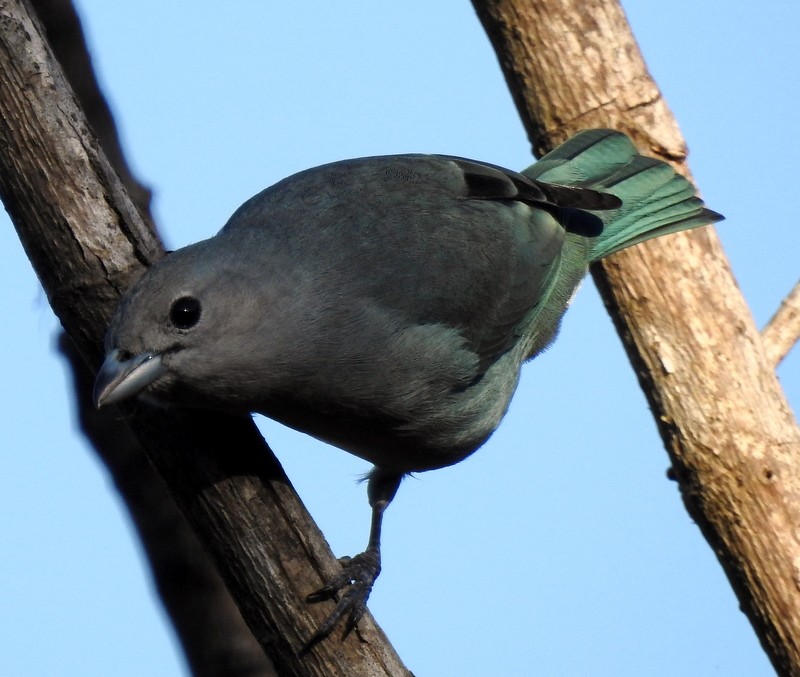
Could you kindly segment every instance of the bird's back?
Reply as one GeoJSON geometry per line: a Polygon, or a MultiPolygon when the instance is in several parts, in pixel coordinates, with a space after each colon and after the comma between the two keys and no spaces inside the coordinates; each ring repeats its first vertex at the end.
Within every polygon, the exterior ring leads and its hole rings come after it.
{"type": "Polygon", "coordinates": [[[522,361],[536,355],[553,339],[569,301],[591,261],[646,238],[716,220],[717,215],[704,209],[690,184],[661,162],[639,156],[626,136],[606,130],[591,130],[573,138],[522,174],[461,158],[421,155],[375,157],[334,163],[296,174],[246,201],[216,237],[172,254],[150,271],[127,297],[110,332],[119,355],[155,354],[163,367],[150,389],[165,398],[263,413],[398,472],[429,469],[456,462],[479,446],[499,424],[516,386],[522,361]],[[162,317],[177,298],[188,293],[199,310],[191,326],[173,335],[162,317]]]}
{"type": "Polygon", "coordinates": [[[411,324],[441,324],[461,332],[467,344],[489,360],[510,347],[514,329],[537,302],[560,255],[566,231],[548,212],[512,198],[475,196],[475,187],[468,184],[460,159],[440,156],[411,155],[361,159],[336,163],[297,174],[273,186],[244,204],[231,218],[223,232],[258,229],[278,256],[291,258],[294,266],[306,268],[327,281],[331,293],[342,299],[369,299],[403,316],[411,324]]]}

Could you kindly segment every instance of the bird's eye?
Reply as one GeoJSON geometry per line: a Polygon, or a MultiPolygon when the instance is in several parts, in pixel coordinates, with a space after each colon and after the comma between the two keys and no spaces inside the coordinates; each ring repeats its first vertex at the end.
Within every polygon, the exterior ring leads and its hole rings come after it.
{"type": "Polygon", "coordinates": [[[178,299],[174,302],[170,310],[169,318],[171,323],[178,329],[190,329],[198,323],[201,315],[201,306],[199,301],[195,297],[186,296],[178,299]]]}

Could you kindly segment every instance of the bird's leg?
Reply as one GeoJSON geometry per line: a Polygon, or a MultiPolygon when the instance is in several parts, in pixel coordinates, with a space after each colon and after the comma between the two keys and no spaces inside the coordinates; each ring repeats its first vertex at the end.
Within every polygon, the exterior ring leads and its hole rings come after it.
{"type": "Polygon", "coordinates": [[[369,475],[368,496],[372,511],[371,526],[368,544],[365,551],[353,557],[344,557],[339,560],[342,565],[342,571],[326,583],[324,587],[308,595],[306,599],[307,603],[316,603],[335,598],[338,592],[343,592],[335,608],[303,647],[304,654],[330,634],[341,619],[346,617],[342,640],[352,631],[366,610],[366,603],[381,569],[380,543],[382,522],[384,512],[396,493],[403,475],[374,468],[369,475]]]}

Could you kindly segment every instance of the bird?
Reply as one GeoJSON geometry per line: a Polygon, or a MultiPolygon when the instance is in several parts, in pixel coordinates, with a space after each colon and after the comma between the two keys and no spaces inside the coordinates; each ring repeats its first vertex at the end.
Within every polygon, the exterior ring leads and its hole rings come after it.
{"type": "Polygon", "coordinates": [[[521,366],[550,346],[573,296],[592,263],[645,240],[721,221],[723,216],[705,207],[694,186],[666,163],[640,154],[627,135],[607,128],[581,131],[521,172],[455,156],[412,154],[369,157],[330,163],[292,175],[247,200],[215,236],[170,253],[147,270],[122,297],[106,332],[106,357],[97,374],[94,395],[98,408],[137,397],[167,405],[263,415],[372,462],[366,486],[372,517],[366,550],[342,561],[341,573],[307,596],[308,603],[336,600],[335,608],[303,647],[307,652],[343,622],[345,636],[358,624],[381,568],[380,548],[382,517],[406,475],[453,465],[476,451],[500,424],[519,381],[521,366]]]}

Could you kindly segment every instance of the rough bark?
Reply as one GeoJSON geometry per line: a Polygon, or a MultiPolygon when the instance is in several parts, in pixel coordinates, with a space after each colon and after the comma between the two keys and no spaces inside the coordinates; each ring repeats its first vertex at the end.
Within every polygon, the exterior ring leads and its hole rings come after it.
{"type": "MultiPolygon", "coordinates": [[[[297,652],[331,607],[327,604],[308,608],[303,599],[339,566],[250,419],[158,411],[143,406],[124,411],[123,419],[166,484],[219,570],[251,630],[281,675],[395,675],[408,674],[370,617],[366,616],[346,642],[326,641],[303,659],[297,652]]],[[[0,0],[0,194],[52,306],[73,343],[92,369],[101,362],[103,333],[121,292],[143,268],[164,254],[159,241],[138,212],[102,151],[43,36],[43,31],[26,0],[0,0]]]]}
{"type": "Polygon", "coordinates": [[[86,46],[80,21],[71,0],[32,0],[31,4],[42,24],[48,42],[85,114],[91,128],[99,141],[105,155],[125,186],[129,194],[140,211],[148,220],[153,221],[150,211],[151,191],[136,179],[126,161],[113,116],[106,100],[100,89],[92,66],[91,57],[86,46]]]}
{"type": "MultiPolygon", "coordinates": [[[[672,477],[678,481],[686,507],[718,557],[746,613],[779,674],[800,676],[800,433],[763,348],[760,337],[712,227],[698,231],[659,239],[613,256],[592,271],[647,396],[672,463],[672,477]]],[[[472,0],[476,10],[492,42],[535,150],[541,153],[584,127],[612,127],[628,133],[643,151],[671,162],[680,171],[687,174],[686,147],[675,121],[645,65],[619,3],[610,0],[472,0]]]]}
{"type": "MultiPolygon", "coordinates": [[[[270,662],[250,632],[228,591],[161,479],[156,473],[126,424],[97,411],[92,403],[93,376],[67,336],[62,334],[59,344],[73,377],[73,401],[81,429],[108,470],[129,513],[146,555],[158,593],[174,627],[192,674],[201,677],[268,677],[275,674],[270,662]]],[[[78,16],[70,0],[33,0],[32,5],[41,21],[52,49],[106,156],[139,210],[150,222],[150,191],[138,182],[127,165],[112,114],[96,80],[78,16]]]]}
{"type": "Polygon", "coordinates": [[[68,361],[73,378],[75,405],[81,429],[110,473],[140,538],[159,594],[179,639],[192,675],[196,677],[272,677],[276,675],[269,660],[251,633],[223,582],[165,485],[145,456],[138,441],[124,422],[97,411],[92,402],[94,375],[77,353],[66,334],[62,334],[58,343],[62,353],[68,361]]]}

